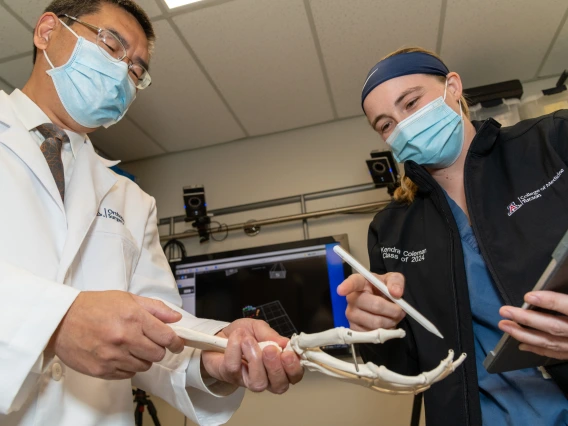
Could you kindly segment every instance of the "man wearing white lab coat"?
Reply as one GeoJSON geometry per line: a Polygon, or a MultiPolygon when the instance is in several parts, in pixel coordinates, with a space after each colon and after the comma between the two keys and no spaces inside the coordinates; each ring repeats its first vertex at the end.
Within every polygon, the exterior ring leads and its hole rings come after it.
{"type": "Polygon", "coordinates": [[[139,90],[147,87],[149,50],[154,37],[149,19],[135,3],[127,0],[55,0],[37,23],[33,40],[38,52],[32,76],[24,88],[10,94],[0,93],[0,426],[72,426],[109,425],[124,426],[133,424],[131,386],[139,387],[166,400],[199,425],[224,424],[240,404],[243,394],[238,386],[281,393],[303,376],[299,361],[293,353],[280,353],[272,346],[261,351],[256,341],[273,340],[283,346],[287,343],[264,323],[242,319],[230,324],[195,318],[179,309],[181,303],[173,277],[159,242],[155,201],[132,182],[107,169],[113,163],[98,157],[85,133],[120,120],[133,99],[120,105],[109,99],[109,90],[126,96],[131,83],[105,86],[105,57],[97,57],[97,49],[108,48],[117,56],[116,38],[125,53],[115,59],[139,90]],[[187,348],[165,323],[173,323],[230,339],[225,355],[187,348]],[[106,89],[88,92],[89,80],[73,85],[47,71],[74,67],[106,89]],[[75,89],[81,101],[74,100],[68,96],[75,89]],[[60,18],[67,14],[67,27],[60,18]]]}

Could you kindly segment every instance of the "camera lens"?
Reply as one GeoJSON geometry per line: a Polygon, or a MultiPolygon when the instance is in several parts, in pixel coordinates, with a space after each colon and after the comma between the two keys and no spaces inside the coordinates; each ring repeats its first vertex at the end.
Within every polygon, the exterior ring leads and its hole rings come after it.
{"type": "Polygon", "coordinates": [[[188,200],[189,206],[191,206],[193,208],[197,208],[202,205],[201,199],[196,197],[193,197],[188,200]]]}
{"type": "Polygon", "coordinates": [[[387,170],[385,165],[381,162],[377,161],[372,164],[372,168],[376,173],[381,174],[385,173],[387,170]]]}

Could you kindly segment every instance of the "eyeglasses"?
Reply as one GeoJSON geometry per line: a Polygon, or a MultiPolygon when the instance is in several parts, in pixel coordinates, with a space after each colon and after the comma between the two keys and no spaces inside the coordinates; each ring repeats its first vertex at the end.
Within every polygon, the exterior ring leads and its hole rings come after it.
{"type": "Polygon", "coordinates": [[[127,51],[120,39],[112,32],[95,26],[82,21],[74,17],[65,14],[60,17],[66,17],[96,32],[97,33],[96,44],[103,55],[112,62],[120,62],[128,59],[128,69],[130,78],[132,79],[137,89],[141,90],[145,89],[151,85],[152,80],[148,71],[141,64],[135,63],[127,56],[127,51]]]}

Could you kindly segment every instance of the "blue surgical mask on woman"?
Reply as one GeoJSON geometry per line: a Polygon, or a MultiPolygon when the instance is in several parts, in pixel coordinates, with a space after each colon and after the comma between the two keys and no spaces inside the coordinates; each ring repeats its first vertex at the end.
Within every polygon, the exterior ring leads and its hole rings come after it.
{"type": "Polygon", "coordinates": [[[59,97],[65,109],[72,119],[82,126],[89,128],[97,128],[103,126],[107,128],[121,120],[136,97],[136,88],[128,73],[128,65],[124,62],[113,62],[106,58],[95,44],[78,35],[62,21],[60,22],[76,36],[78,40],[70,59],[65,65],[55,68],[49,59],[45,50],[43,52],[52,69],[46,72],[52,79],[59,97]]]}
{"type": "Polygon", "coordinates": [[[447,79],[444,97],[439,97],[399,123],[386,141],[398,162],[403,162],[411,160],[421,165],[436,169],[449,167],[459,158],[464,144],[464,132],[463,113],[460,100],[460,112],[459,116],[445,101],[447,92],[447,79]]]}

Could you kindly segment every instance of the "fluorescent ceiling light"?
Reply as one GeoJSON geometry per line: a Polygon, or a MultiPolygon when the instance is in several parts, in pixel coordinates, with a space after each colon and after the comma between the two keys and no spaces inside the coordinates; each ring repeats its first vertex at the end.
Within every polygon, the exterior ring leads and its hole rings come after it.
{"type": "Polygon", "coordinates": [[[165,0],[167,6],[171,9],[189,4],[198,2],[203,0],[165,0]]]}

